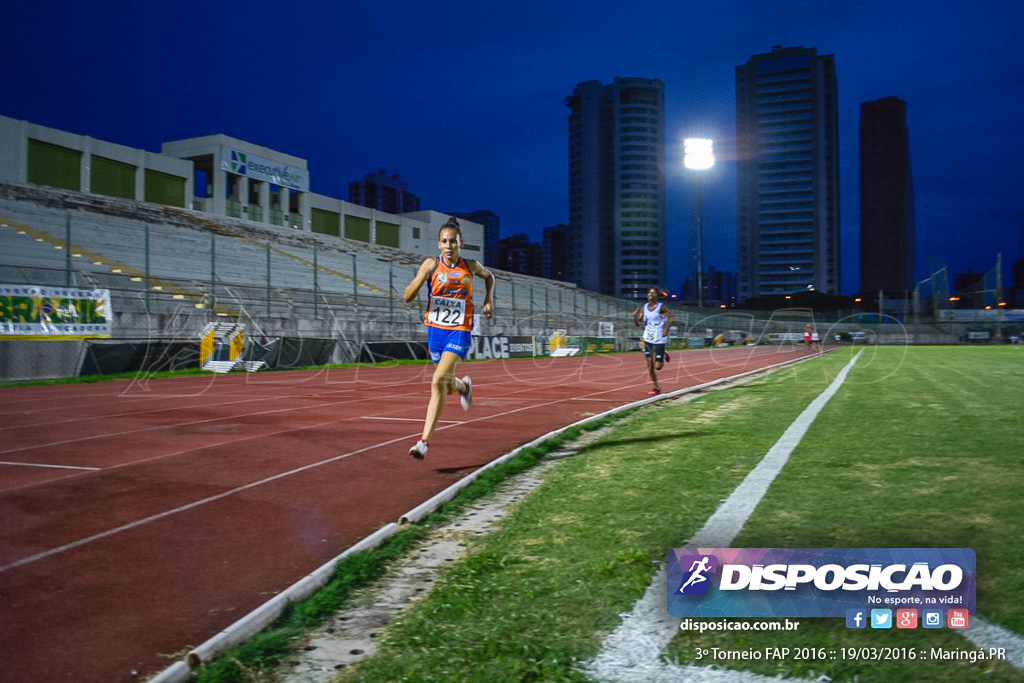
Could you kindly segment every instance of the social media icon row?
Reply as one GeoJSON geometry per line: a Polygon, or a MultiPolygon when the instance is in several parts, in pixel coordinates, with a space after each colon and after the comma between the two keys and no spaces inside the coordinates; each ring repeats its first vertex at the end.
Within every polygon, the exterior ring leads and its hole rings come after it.
{"type": "Polygon", "coordinates": [[[869,624],[871,628],[880,629],[889,629],[895,627],[899,629],[918,629],[920,614],[920,625],[924,628],[942,628],[944,625],[954,629],[960,629],[967,628],[969,621],[969,611],[965,609],[949,609],[944,616],[942,609],[926,609],[919,611],[915,609],[898,609],[895,613],[895,618],[891,609],[846,609],[846,628],[867,628],[869,624]]]}

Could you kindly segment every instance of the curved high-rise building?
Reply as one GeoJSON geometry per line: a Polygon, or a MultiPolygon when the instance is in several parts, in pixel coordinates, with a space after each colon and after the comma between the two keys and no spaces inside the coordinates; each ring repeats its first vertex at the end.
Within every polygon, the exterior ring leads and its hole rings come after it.
{"type": "Polygon", "coordinates": [[[610,86],[594,81],[579,83],[566,102],[571,111],[569,119],[569,229],[567,233],[567,279],[587,289],[619,297],[644,298],[650,286],[665,286],[665,183],[664,84],[661,80],[642,78],[616,78],[610,86]]]}

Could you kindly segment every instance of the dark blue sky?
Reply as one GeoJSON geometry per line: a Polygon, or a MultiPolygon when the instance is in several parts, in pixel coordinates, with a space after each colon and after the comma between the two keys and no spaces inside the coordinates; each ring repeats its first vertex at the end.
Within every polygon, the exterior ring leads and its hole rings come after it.
{"type": "Polygon", "coordinates": [[[567,221],[567,109],[563,102],[578,82],[631,75],[665,81],[670,288],[675,290],[689,271],[692,185],[681,168],[682,137],[693,134],[714,138],[720,162],[705,180],[707,263],[731,272],[736,268],[734,67],[776,45],[812,47],[835,56],[840,108],[842,291],[851,294],[859,285],[858,121],[861,102],[894,95],[907,102],[917,212],[918,280],[928,276],[929,257],[943,256],[953,272],[991,270],[1002,251],[1005,282],[1012,262],[1024,255],[1024,64],[1020,46],[1024,23],[1024,4],[1016,0],[805,0],[489,1],[404,0],[356,3],[313,0],[149,3],[134,0],[0,0],[6,66],[0,74],[0,114],[155,152],[163,141],[221,133],[308,159],[313,191],[347,200],[349,182],[381,168],[401,176],[426,207],[441,211],[489,209],[500,215],[502,236],[524,231],[539,239],[542,227],[567,221]]]}

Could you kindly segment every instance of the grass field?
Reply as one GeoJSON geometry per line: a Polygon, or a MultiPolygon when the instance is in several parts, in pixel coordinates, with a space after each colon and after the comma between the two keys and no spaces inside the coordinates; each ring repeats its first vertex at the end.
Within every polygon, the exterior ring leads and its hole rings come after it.
{"type": "MultiPolygon", "coordinates": [[[[519,503],[497,531],[476,541],[467,557],[446,570],[427,597],[393,623],[382,636],[379,653],[342,674],[339,681],[585,681],[580,665],[594,656],[609,633],[643,593],[669,549],[683,545],[743,479],[808,403],[825,389],[852,356],[846,349],[729,389],[709,393],[689,402],[668,401],[635,412],[614,430],[551,472],[544,484],[519,503]]],[[[867,348],[841,389],[820,414],[732,546],[737,547],[972,547],[978,558],[978,614],[1024,636],[1024,494],[1024,354],[1020,347],[867,348]]],[[[966,650],[974,647],[950,630],[862,631],[846,629],[843,619],[801,619],[797,633],[680,633],[664,652],[669,659],[696,664],[697,648],[829,647],[883,646],[966,650]]],[[[1021,681],[1024,675],[1007,664],[989,661],[786,661],[715,663],[765,674],[801,677],[828,675],[833,681],[1021,681]]]]}

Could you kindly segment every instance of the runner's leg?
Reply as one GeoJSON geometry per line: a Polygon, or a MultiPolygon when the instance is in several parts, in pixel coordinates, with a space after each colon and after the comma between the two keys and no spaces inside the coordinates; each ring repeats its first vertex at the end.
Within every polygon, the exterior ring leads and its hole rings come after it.
{"type": "Polygon", "coordinates": [[[447,395],[453,391],[458,390],[462,382],[455,377],[455,371],[460,359],[459,355],[445,350],[436,366],[431,383],[431,396],[428,405],[422,437],[423,442],[427,442],[434,432],[445,404],[447,395]]]}

